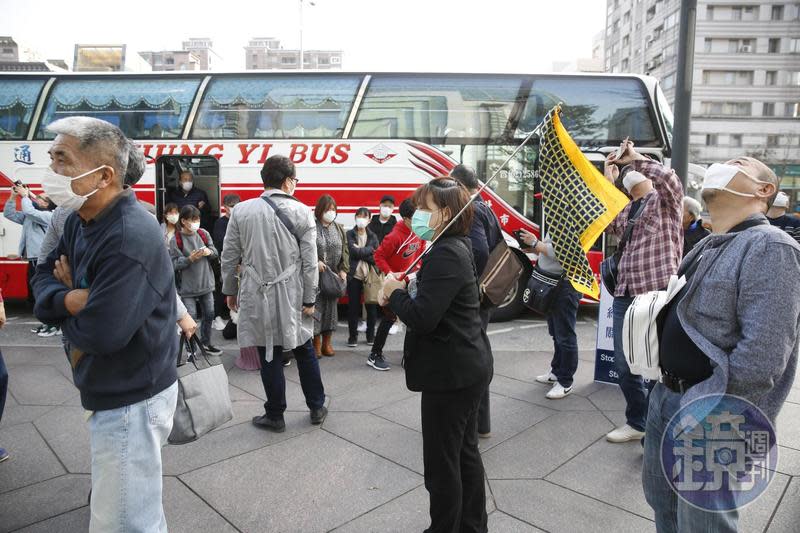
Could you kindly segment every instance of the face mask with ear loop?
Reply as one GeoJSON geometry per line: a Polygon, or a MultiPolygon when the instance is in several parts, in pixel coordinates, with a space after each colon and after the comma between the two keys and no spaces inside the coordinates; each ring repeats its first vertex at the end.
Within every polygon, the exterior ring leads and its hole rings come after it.
{"type": "Polygon", "coordinates": [[[736,174],[740,172],[756,183],[768,184],[768,183],[752,177],[742,168],[736,165],[724,164],[712,164],[706,171],[702,190],[723,190],[729,193],[742,197],[755,198],[756,194],[744,193],[728,188],[728,186],[736,174]]]}
{"type": "Polygon", "coordinates": [[[88,194],[84,195],[78,195],[72,190],[71,182],[82,178],[92,174],[106,167],[108,165],[102,165],[94,169],[72,178],[58,174],[49,167],[45,169],[42,179],[42,187],[49,198],[57,205],[69,209],[78,211],[88,199],[100,189],[96,188],[88,194]]]}

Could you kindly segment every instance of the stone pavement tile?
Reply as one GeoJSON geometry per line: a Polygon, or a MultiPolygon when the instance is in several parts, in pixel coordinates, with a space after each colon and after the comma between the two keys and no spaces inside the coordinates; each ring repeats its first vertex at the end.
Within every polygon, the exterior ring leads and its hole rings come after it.
{"type": "Polygon", "coordinates": [[[549,369],[552,358],[552,351],[533,351],[529,352],[517,351],[501,351],[497,352],[493,352],[494,360],[494,373],[496,378],[499,375],[513,378],[520,381],[524,381],[530,383],[536,383],[535,378],[536,376],[544,373],[549,369]]]}
{"type": "Polygon", "coordinates": [[[547,531],[555,533],[609,533],[642,533],[655,531],[655,523],[607,504],[575,493],[542,480],[499,480],[490,482],[500,511],[547,531]]]}
{"type": "Polygon", "coordinates": [[[163,471],[165,475],[178,475],[254,450],[284,441],[305,432],[318,428],[310,424],[308,414],[294,413],[285,413],[286,429],[285,433],[275,433],[260,429],[249,423],[245,423],[217,431],[213,431],[190,443],[179,445],[169,445],[163,448],[162,452],[163,462],[163,471]]]}
{"type": "Polygon", "coordinates": [[[545,396],[550,386],[545,384],[525,382],[495,374],[490,389],[494,393],[524,401],[559,411],[597,411],[596,407],[586,398],[573,393],[561,400],[549,400],[545,396]]]}
{"type": "MultiPolygon", "coordinates": [[[[233,386],[231,390],[232,398],[240,391],[233,391],[234,387],[259,400],[263,403],[266,399],[264,390],[259,371],[246,371],[236,368],[232,368],[228,373],[229,384],[233,386]]],[[[292,380],[292,376],[287,373],[286,390],[287,411],[291,411],[308,412],[308,410],[302,390],[298,382],[292,380]]],[[[288,370],[297,365],[293,364],[288,370]]],[[[324,384],[324,374],[323,376],[323,386],[324,384]]]]}
{"type": "MultiPolygon", "coordinates": [[[[322,380],[327,394],[334,397],[338,395],[345,394],[363,385],[377,380],[377,374],[383,374],[384,381],[393,372],[377,372],[365,364],[367,354],[362,357],[344,352],[338,352],[335,357],[324,357],[319,360],[322,380]]],[[[299,384],[299,379],[296,362],[286,372],[288,378],[299,384]]]]}
{"type": "Polygon", "coordinates": [[[778,466],[777,471],[790,476],[800,476],[800,451],[784,447],[779,445],[778,454],[778,466]]]}
{"type": "MultiPolygon", "coordinates": [[[[739,531],[745,532],[756,531],[764,531],[780,502],[785,490],[791,479],[790,477],[782,474],[776,474],[765,493],[761,495],[758,499],[751,504],[740,511],[739,526],[739,531]]],[[[797,531],[797,525],[794,530],[797,531]]]]}
{"type": "Polygon", "coordinates": [[[229,384],[229,391],[230,397],[232,401],[257,401],[263,404],[264,400],[263,398],[256,396],[237,387],[229,384]]]}
{"type": "Polygon", "coordinates": [[[407,492],[422,483],[422,477],[351,444],[325,431],[314,431],[275,445],[236,457],[181,476],[182,481],[238,528],[243,531],[317,532],[327,531],[407,492]]]}
{"type": "MultiPolygon", "coordinates": [[[[26,423],[5,428],[0,431],[0,442],[10,455],[9,459],[0,464],[0,494],[59,476],[66,472],[61,464],[32,424],[26,423]]],[[[8,497],[4,495],[2,499],[8,497]]]]}
{"type": "Polygon", "coordinates": [[[602,436],[611,429],[611,425],[601,413],[572,412],[555,414],[503,443],[489,450],[482,455],[488,479],[519,479],[542,478],[554,470],[602,436]]]}
{"type": "Polygon", "coordinates": [[[14,407],[19,405],[15,398],[11,392],[12,391],[8,391],[6,398],[5,409],[7,409],[10,407],[14,407]]]}
{"type": "Polygon", "coordinates": [[[91,484],[89,476],[69,474],[45,481],[8,493],[3,494],[0,498],[0,533],[10,531],[45,520],[51,517],[85,506],[91,484]]]}
{"type": "Polygon", "coordinates": [[[84,533],[88,531],[90,519],[90,510],[88,505],[48,519],[16,531],[16,533],[84,533]]]}
{"type": "Polygon", "coordinates": [[[416,431],[421,432],[421,393],[414,393],[412,396],[381,407],[372,412],[375,414],[416,431]]]}
{"type": "Polygon", "coordinates": [[[515,399],[497,395],[491,393],[490,398],[491,433],[490,439],[479,439],[479,448],[483,452],[496,446],[555,413],[555,411],[515,399]]]}
{"type": "Polygon", "coordinates": [[[373,371],[369,381],[365,381],[347,392],[333,394],[331,398],[331,411],[371,411],[386,405],[409,398],[417,394],[407,389],[405,383],[405,379],[401,369],[397,368],[387,372],[381,372],[373,371]]]}
{"type": "Polygon", "coordinates": [[[796,533],[800,522],[800,478],[793,478],[785,492],[781,501],[767,531],[770,533],[796,533]]]}
{"type": "Polygon", "coordinates": [[[36,365],[34,366],[20,366],[9,369],[9,387],[20,405],[59,405],[76,394],[76,390],[73,384],[54,366],[36,365]]]}
{"type": "Polygon", "coordinates": [[[2,347],[2,352],[4,360],[8,368],[29,365],[49,365],[60,362],[58,358],[65,361],[65,356],[63,350],[60,350],[60,355],[53,350],[45,349],[40,349],[36,347],[23,347],[2,347]]]}
{"type": "Polygon", "coordinates": [[[488,524],[488,530],[493,533],[530,533],[543,532],[541,530],[506,514],[500,511],[496,511],[489,515],[488,524]]]}
{"type": "Polygon", "coordinates": [[[411,531],[422,531],[430,525],[429,504],[429,496],[424,486],[420,486],[384,504],[333,530],[336,533],[405,533],[411,531]]]}
{"type": "Polygon", "coordinates": [[[612,444],[603,439],[593,444],[547,476],[545,480],[621,508],[649,519],[653,519],[653,512],[645,500],[642,487],[642,447],[637,441],[621,444],[612,444]]]}
{"type": "Polygon", "coordinates": [[[618,411],[602,411],[605,416],[610,420],[615,427],[619,427],[623,425],[627,422],[627,418],[623,409],[618,411]]]}
{"type": "Polygon", "coordinates": [[[418,432],[369,413],[331,412],[324,424],[324,429],[344,439],[386,459],[410,469],[421,475],[424,473],[423,464],[422,434],[418,432]]]}
{"type": "Polygon", "coordinates": [[[605,385],[599,389],[587,398],[602,411],[624,411],[626,407],[626,403],[622,392],[618,386],[612,385],[605,385]]]}
{"type": "Polygon", "coordinates": [[[89,425],[84,416],[85,410],[80,407],[61,406],[55,408],[47,414],[33,423],[70,473],[91,473],[91,450],[89,430],[89,425]]]}
{"type": "MultiPolygon", "coordinates": [[[[7,401],[0,423],[0,428],[8,427],[19,424],[32,422],[54,408],[51,406],[19,406],[15,401],[13,405],[7,401]]],[[[11,399],[10,394],[6,398],[11,399]]]]}
{"type": "Polygon", "coordinates": [[[193,533],[197,532],[232,533],[236,531],[224,518],[202,500],[177,478],[171,477],[163,477],[163,500],[165,515],[170,533],[193,533]]]}
{"type": "Polygon", "coordinates": [[[238,425],[246,422],[250,423],[253,417],[264,414],[264,402],[259,400],[254,401],[232,401],[233,417],[230,421],[211,431],[221,431],[230,427],[238,425]]]}
{"type": "Polygon", "coordinates": [[[798,450],[800,450],[800,424],[796,421],[800,420],[800,404],[789,403],[785,403],[782,408],[779,414],[776,422],[777,432],[777,441],[780,445],[798,450]]]}
{"type": "Polygon", "coordinates": [[[794,387],[790,389],[790,392],[786,400],[788,402],[796,403],[800,404],[800,389],[794,387]]]}

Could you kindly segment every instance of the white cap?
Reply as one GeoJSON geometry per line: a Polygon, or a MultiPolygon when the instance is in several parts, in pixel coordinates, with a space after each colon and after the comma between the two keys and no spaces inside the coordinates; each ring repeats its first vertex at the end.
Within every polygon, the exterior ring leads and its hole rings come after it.
{"type": "Polygon", "coordinates": [[[782,208],[788,208],[789,198],[787,194],[781,191],[777,194],[775,199],[772,205],[773,207],[782,208]]]}
{"type": "Polygon", "coordinates": [[[631,192],[632,188],[648,179],[641,173],[635,170],[631,170],[625,174],[623,180],[623,184],[627,191],[631,192]]]}

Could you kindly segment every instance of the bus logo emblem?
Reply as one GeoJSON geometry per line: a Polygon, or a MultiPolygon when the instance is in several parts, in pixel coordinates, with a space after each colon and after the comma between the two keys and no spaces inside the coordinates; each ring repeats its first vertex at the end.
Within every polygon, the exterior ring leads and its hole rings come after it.
{"type": "Polygon", "coordinates": [[[380,144],[370,149],[364,153],[365,156],[380,164],[382,164],[397,155],[397,153],[392,151],[386,145],[380,144]]]}
{"type": "Polygon", "coordinates": [[[22,145],[14,149],[14,162],[18,162],[29,165],[32,165],[33,163],[30,150],[30,145],[22,145]]]}

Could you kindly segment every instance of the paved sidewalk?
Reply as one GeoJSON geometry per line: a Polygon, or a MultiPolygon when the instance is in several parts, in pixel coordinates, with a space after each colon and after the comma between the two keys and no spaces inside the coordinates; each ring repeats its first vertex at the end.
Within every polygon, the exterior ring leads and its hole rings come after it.
{"type": "MultiPolygon", "coordinates": [[[[164,448],[164,499],[171,532],[406,532],[421,531],[428,525],[427,494],[423,486],[419,395],[406,390],[397,350],[388,354],[393,370],[379,374],[365,365],[365,346],[355,352],[340,348],[342,339],[337,337],[337,356],[320,361],[331,412],[323,427],[310,426],[294,365],[287,369],[287,431],[279,435],[253,428],[249,418],[261,412],[264,395],[258,374],[233,368],[233,349],[226,352],[235,419],[194,443],[164,448]]],[[[491,532],[654,532],[651,511],[644,500],[640,479],[642,453],[639,444],[609,445],[603,434],[624,421],[622,397],[616,387],[592,383],[593,352],[583,350],[574,393],[562,401],[545,400],[546,386],[534,382],[534,376],[548,367],[551,351],[496,351],[495,376],[492,386],[493,437],[481,442],[487,474],[489,526],[491,532]]],[[[67,533],[87,530],[89,517],[86,500],[90,485],[89,441],[79,402],[63,352],[58,347],[2,347],[10,373],[10,394],[0,430],[0,442],[13,456],[0,466],[0,531],[51,532],[67,533]]],[[[795,388],[780,417],[779,438],[783,445],[778,475],[767,494],[743,512],[740,531],[798,531],[800,504],[800,388],[795,388]]]]}

